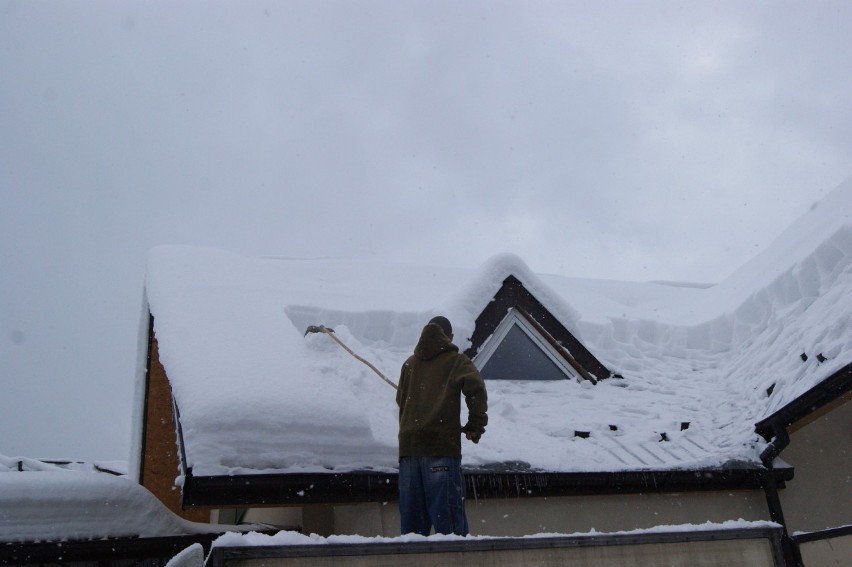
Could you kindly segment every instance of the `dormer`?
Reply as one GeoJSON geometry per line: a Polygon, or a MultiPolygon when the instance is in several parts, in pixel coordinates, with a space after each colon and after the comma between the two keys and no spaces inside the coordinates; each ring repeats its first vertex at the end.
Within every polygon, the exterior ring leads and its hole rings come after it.
{"type": "Polygon", "coordinates": [[[510,274],[503,282],[501,287],[476,320],[470,348],[466,352],[474,361],[486,380],[504,379],[527,380],[585,379],[593,382],[610,377],[611,372],[586,349],[578,339],[534,296],[527,290],[519,279],[510,274]]]}

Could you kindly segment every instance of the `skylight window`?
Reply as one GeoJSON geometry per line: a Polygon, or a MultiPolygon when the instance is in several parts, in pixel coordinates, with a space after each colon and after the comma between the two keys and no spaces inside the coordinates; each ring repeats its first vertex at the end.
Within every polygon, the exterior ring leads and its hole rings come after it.
{"type": "Polygon", "coordinates": [[[486,380],[558,380],[578,377],[576,373],[550,343],[515,309],[511,309],[474,360],[477,367],[486,380]]]}

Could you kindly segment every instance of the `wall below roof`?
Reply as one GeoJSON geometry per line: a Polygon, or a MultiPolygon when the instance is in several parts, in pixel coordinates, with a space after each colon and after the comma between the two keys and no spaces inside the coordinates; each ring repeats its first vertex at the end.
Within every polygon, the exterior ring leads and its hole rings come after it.
{"type": "Polygon", "coordinates": [[[471,530],[481,534],[511,536],[549,532],[564,533],[587,532],[591,530],[610,532],[644,529],[662,525],[700,524],[708,522],[718,523],[741,519],[751,521],[769,520],[769,515],[764,494],[758,490],[723,491],[657,494],[603,495],[530,499],[500,500],[490,499],[468,503],[468,513],[471,530]]]}
{"type": "Polygon", "coordinates": [[[781,455],[782,459],[795,467],[795,477],[780,494],[783,509],[789,532],[812,531],[852,524],[852,509],[849,505],[852,500],[852,433],[852,401],[845,404],[822,416],[791,434],[791,442],[781,455]]]}
{"type": "MultiPolygon", "coordinates": [[[[764,494],[761,490],[728,490],[723,491],[659,494],[601,495],[539,498],[468,500],[467,511],[472,534],[511,537],[543,533],[585,533],[590,531],[615,532],[650,528],[662,525],[720,523],[731,520],[768,521],[769,517],[764,494]]],[[[396,502],[387,502],[317,507],[325,509],[302,515],[301,532],[327,536],[332,534],[394,537],[399,535],[399,516],[396,502]]],[[[277,525],[293,525],[295,508],[249,510],[243,521],[260,522],[277,525]]]]}
{"type": "Polygon", "coordinates": [[[209,521],[209,513],[203,510],[182,510],[181,505],[181,490],[175,486],[175,479],[179,473],[179,463],[176,430],[171,390],[165,370],[159,359],[158,343],[155,337],[151,337],[149,361],[145,387],[145,398],[143,424],[143,441],[139,477],[139,482],[159,499],[167,507],[176,514],[191,521],[205,522],[209,521]]]}
{"type": "Polygon", "coordinates": [[[809,542],[800,545],[800,550],[804,565],[808,566],[813,565],[843,565],[852,555],[852,536],[841,537],[809,542]]]}

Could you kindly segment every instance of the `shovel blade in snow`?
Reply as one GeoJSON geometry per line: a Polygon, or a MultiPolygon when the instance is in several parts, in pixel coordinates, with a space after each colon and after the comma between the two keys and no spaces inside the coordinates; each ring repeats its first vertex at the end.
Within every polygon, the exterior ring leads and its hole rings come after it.
{"type": "Polygon", "coordinates": [[[304,336],[310,333],[333,333],[334,330],[323,325],[312,325],[307,327],[304,336]]]}

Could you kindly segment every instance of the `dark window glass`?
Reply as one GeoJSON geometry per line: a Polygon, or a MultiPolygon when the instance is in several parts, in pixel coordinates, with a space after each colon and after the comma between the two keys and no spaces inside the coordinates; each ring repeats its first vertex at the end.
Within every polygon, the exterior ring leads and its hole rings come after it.
{"type": "Polygon", "coordinates": [[[550,380],[567,379],[566,375],[541,349],[530,337],[515,324],[511,328],[486,363],[481,372],[482,376],[486,379],[497,380],[550,380]]]}

